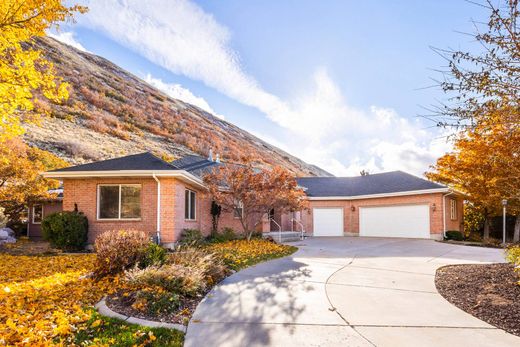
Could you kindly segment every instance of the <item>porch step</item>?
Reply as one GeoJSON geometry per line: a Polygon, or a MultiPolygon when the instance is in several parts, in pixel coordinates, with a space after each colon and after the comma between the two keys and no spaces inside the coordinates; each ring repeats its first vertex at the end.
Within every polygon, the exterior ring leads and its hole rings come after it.
{"type": "Polygon", "coordinates": [[[300,232],[288,231],[282,231],[281,233],[279,232],[272,232],[264,233],[263,236],[264,238],[269,236],[273,238],[275,241],[280,243],[287,242],[293,242],[300,241],[301,234],[300,232]],[[281,235],[281,240],[280,238],[281,235]]]}

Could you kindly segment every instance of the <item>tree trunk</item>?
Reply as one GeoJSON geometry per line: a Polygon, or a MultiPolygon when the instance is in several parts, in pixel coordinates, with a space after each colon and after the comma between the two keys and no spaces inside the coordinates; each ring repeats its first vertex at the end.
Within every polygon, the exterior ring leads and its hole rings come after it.
{"type": "Polygon", "coordinates": [[[489,218],[487,215],[484,220],[484,240],[488,240],[489,238],[489,231],[490,227],[489,222],[489,218]]]}
{"type": "Polygon", "coordinates": [[[520,216],[517,216],[515,222],[513,239],[513,243],[516,243],[520,241],[520,216]]]}

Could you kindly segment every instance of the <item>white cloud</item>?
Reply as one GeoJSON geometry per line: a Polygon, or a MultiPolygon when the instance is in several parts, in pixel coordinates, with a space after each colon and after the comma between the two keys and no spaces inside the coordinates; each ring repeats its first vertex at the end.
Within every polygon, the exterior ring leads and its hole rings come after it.
{"type": "MultiPolygon", "coordinates": [[[[283,100],[262,88],[255,79],[243,70],[238,54],[231,48],[229,30],[217,22],[213,16],[188,0],[116,0],[112,1],[92,0],[87,4],[90,10],[87,15],[79,17],[79,23],[103,32],[112,38],[172,72],[200,81],[239,102],[257,108],[273,121],[285,129],[285,136],[280,140],[291,153],[338,175],[358,174],[361,169],[367,169],[372,172],[400,169],[421,175],[447,147],[435,139],[434,131],[426,131],[418,120],[404,118],[391,109],[374,106],[366,110],[353,107],[345,100],[339,88],[324,67],[315,69],[310,82],[311,88],[295,91],[300,96],[291,100],[283,100]]],[[[190,97],[198,98],[189,91],[190,97]]]]}
{"type": "Polygon", "coordinates": [[[82,44],[77,41],[75,37],[75,33],[71,32],[56,32],[48,31],[47,35],[59,41],[69,45],[79,50],[86,52],[88,52],[82,44]]]}
{"type": "Polygon", "coordinates": [[[179,84],[168,83],[164,82],[160,79],[152,77],[150,74],[147,74],[144,80],[151,85],[165,93],[169,96],[173,98],[178,99],[196,106],[222,119],[226,118],[225,117],[216,113],[210,106],[204,98],[200,97],[194,95],[190,90],[183,87],[179,84]]]}

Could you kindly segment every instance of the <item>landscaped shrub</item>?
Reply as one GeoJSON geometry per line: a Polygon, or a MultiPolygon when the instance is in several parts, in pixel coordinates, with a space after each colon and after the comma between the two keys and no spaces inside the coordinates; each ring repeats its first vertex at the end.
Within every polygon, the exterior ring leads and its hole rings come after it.
{"type": "Polygon", "coordinates": [[[203,291],[206,287],[207,283],[204,277],[204,271],[196,267],[189,267],[179,264],[173,264],[158,266],[154,265],[143,269],[136,268],[126,271],[125,276],[128,283],[132,286],[139,288],[143,288],[158,287],[171,293],[176,293],[180,295],[193,296],[203,291]]]}
{"type": "Polygon", "coordinates": [[[212,234],[211,238],[210,239],[211,242],[223,242],[235,240],[241,238],[235,232],[232,228],[226,227],[227,228],[223,228],[220,232],[212,234]]]}
{"type": "Polygon", "coordinates": [[[196,229],[183,229],[181,235],[180,244],[185,245],[199,245],[203,243],[204,242],[204,238],[200,230],[196,229]]]}
{"type": "Polygon", "coordinates": [[[445,236],[446,239],[448,240],[463,241],[464,239],[464,235],[459,231],[452,230],[450,231],[446,231],[445,236]]]}
{"type": "Polygon", "coordinates": [[[82,249],[85,245],[87,241],[88,225],[88,220],[83,214],[75,211],[61,211],[45,217],[42,222],[41,227],[44,239],[49,241],[52,246],[60,249],[69,251],[82,249]]]}
{"type": "Polygon", "coordinates": [[[141,262],[146,258],[147,250],[149,246],[150,240],[149,236],[145,232],[134,230],[116,230],[112,231],[106,231],[97,237],[95,243],[95,249],[97,253],[96,264],[96,273],[99,275],[113,274],[121,272],[132,267],[141,262]]]}
{"type": "Polygon", "coordinates": [[[161,265],[165,263],[167,257],[167,253],[166,249],[155,243],[150,242],[144,253],[143,258],[140,262],[139,267],[144,268],[153,265],[161,265]]]}
{"type": "Polygon", "coordinates": [[[509,247],[506,251],[506,260],[514,265],[518,267],[520,267],[520,245],[516,245],[509,247]]]}
{"type": "Polygon", "coordinates": [[[206,282],[211,285],[218,282],[226,276],[228,272],[228,270],[222,259],[215,254],[203,249],[191,247],[183,247],[185,248],[180,248],[176,251],[170,254],[167,262],[180,265],[187,267],[191,267],[199,269],[203,272],[206,282]]]}

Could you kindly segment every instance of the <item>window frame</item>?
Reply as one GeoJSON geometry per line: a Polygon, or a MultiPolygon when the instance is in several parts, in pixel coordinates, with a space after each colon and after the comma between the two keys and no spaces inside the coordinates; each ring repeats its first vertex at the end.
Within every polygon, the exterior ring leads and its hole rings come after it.
{"type": "Polygon", "coordinates": [[[244,218],[244,212],[243,203],[241,200],[236,203],[239,207],[235,207],[233,210],[233,218],[235,219],[239,219],[244,218]],[[237,216],[239,209],[240,211],[240,216],[237,216]]]}
{"type": "Polygon", "coordinates": [[[32,219],[31,217],[32,224],[41,224],[42,221],[44,217],[44,205],[42,204],[34,204],[32,207],[32,219]],[[35,207],[37,206],[41,206],[41,218],[40,222],[35,222],[35,218],[34,220],[35,214],[35,207]]]}
{"type": "Polygon", "coordinates": [[[108,183],[104,184],[97,184],[97,201],[96,216],[96,220],[101,221],[140,221],[142,217],[142,212],[141,208],[142,204],[142,184],[126,183],[120,183],[122,184],[114,183],[108,183]],[[136,218],[121,218],[121,213],[122,207],[121,203],[122,191],[122,186],[140,187],[140,216],[136,218]],[[105,186],[113,187],[117,186],[119,188],[118,193],[118,218],[100,218],[100,200],[101,196],[100,192],[100,188],[105,186]]]}
{"type": "Polygon", "coordinates": [[[453,222],[453,220],[457,220],[458,216],[457,205],[457,200],[455,199],[450,199],[450,218],[453,222]]]}
{"type": "Polygon", "coordinates": [[[197,220],[197,192],[193,190],[186,188],[185,191],[185,216],[185,221],[189,221],[192,222],[197,220]],[[192,203],[192,195],[194,199],[194,203],[193,205],[194,211],[191,211],[192,203]],[[186,201],[186,193],[188,193],[187,196],[188,197],[188,201],[186,201]],[[191,218],[191,212],[193,212],[193,218],[191,218]],[[186,209],[187,205],[188,209],[186,209]]]}

